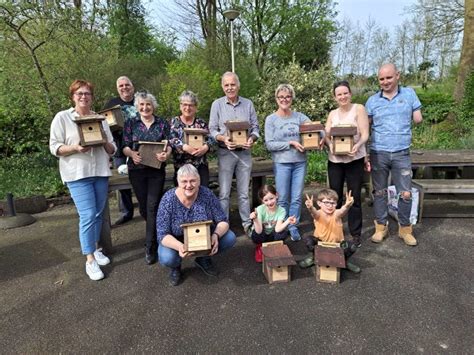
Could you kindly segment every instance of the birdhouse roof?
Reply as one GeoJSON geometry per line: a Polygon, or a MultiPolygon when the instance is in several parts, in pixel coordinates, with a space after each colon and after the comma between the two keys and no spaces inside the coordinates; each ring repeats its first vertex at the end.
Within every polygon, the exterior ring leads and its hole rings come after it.
{"type": "Polygon", "coordinates": [[[184,132],[187,134],[207,135],[210,132],[206,129],[196,128],[184,128],[184,132]]]}
{"type": "Polygon", "coordinates": [[[141,145],[165,145],[166,147],[167,143],[167,140],[162,140],[161,142],[145,141],[138,141],[138,144],[141,145]]]}
{"type": "Polygon", "coordinates": [[[229,121],[225,122],[225,124],[228,129],[228,130],[233,131],[248,130],[250,127],[250,125],[248,121],[243,121],[236,120],[232,121],[229,121]]]}
{"type": "Polygon", "coordinates": [[[75,122],[78,124],[94,122],[98,122],[102,121],[106,119],[104,116],[95,114],[93,115],[80,116],[75,118],[75,122]]]}
{"type": "Polygon", "coordinates": [[[325,247],[318,245],[315,250],[315,259],[317,264],[321,266],[331,266],[341,268],[345,268],[346,266],[345,257],[342,248],[338,247],[325,247]]]}
{"type": "Polygon", "coordinates": [[[316,122],[310,122],[299,125],[300,133],[308,133],[315,132],[324,131],[324,126],[318,121],[316,122]]]}
{"type": "Polygon", "coordinates": [[[205,221],[195,222],[182,224],[180,225],[182,228],[193,227],[191,226],[205,225],[212,224],[213,222],[212,220],[209,220],[205,221]]]}
{"type": "Polygon", "coordinates": [[[117,110],[121,110],[121,106],[120,105],[117,105],[110,107],[106,109],[104,109],[98,112],[100,114],[101,114],[111,111],[117,110]]]}
{"type": "Polygon", "coordinates": [[[330,131],[330,136],[353,136],[357,134],[357,127],[353,126],[342,127],[338,127],[336,126],[337,127],[332,127],[330,131]]]}
{"type": "Polygon", "coordinates": [[[294,258],[289,249],[287,245],[281,244],[276,244],[272,245],[269,245],[262,248],[263,253],[265,258],[265,261],[269,267],[276,267],[283,266],[296,265],[294,258]]]}

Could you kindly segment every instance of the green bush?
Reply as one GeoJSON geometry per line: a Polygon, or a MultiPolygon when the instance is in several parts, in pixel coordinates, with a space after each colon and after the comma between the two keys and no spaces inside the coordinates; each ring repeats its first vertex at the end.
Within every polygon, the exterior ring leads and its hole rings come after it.
{"type": "Polygon", "coordinates": [[[0,198],[4,199],[7,193],[11,193],[16,197],[24,197],[36,195],[44,195],[48,197],[65,194],[67,190],[60,178],[57,159],[53,156],[43,147],[43,151],[24,155],[16,155],[1,159],[0,168],[0,179],[2,183],[0,186],[0,198]]]}

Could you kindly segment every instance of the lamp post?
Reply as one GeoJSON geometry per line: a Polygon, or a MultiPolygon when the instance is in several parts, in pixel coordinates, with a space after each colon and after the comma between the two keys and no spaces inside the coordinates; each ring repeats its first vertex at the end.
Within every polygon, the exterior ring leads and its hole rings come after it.
{"type": "Polygon", "coordinates": [[[230,21],[231,25],[231,52],[232,68],[232,72],[235,72],[234,54],[234,50],[233,27],[233,21],[237,18],[239,17],[240,13],[239,11],[231,9],[224,11],[223,14],[226,19],[230,21]]]}

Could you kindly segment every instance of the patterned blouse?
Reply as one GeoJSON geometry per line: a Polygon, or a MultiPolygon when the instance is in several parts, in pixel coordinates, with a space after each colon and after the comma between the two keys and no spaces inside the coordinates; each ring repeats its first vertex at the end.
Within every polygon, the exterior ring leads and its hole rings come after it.
{"type": "MultiPolygon", "coordinates": [[[[160,142],[163,140],[169,140],[170,132],[170,127],[168,123],[165,119],[155,116],[154,117],[155,120],[149,128],[142,122],[139,113],[136,116],[126,120],[124,124],[123,135],[123,144],[122,149],[128,147],[134,151],[138,151],[138,142],[143,141],[160,142]]],[[[128,159],[127,164],[129,169],[145,168],[145,166],[141,165],[135,165],[132,159],[128,159]]]]}
{"type": "MultiPolygon", "coordinates": [[[[193,156],[183,151],[182,149],[184,142],[184,128],[196,128],[209,130],[206,122],[200,118],[195,118],[191,125],[184,124],[178,115],[171,120],[170,135],[170,144],[173,149],[172,153],[173,153],[174,164],[175,170],[179,169],[182,166],[189,163],[197,167],[202,164],[207,165],[207,159],[206,157],[207,153],[200,157],[193,156]]],[[[205,142],[210,148],[215,142],[209,133],[206,137],[205,142]]]]}
{"type": "Polygon", "coordinates": [[[228,220],[220,205],[219,201],[210,189],[200,186],[196,200],[190,208],[185,207],[178,198],[176,194],[176,188],[167,191],[163,196],[160,203],[156,219],[157,237],[160,243],[164,237],[169,234],[173,236],[180,241],[184,241],[184,234],[181,225],[187,223],[191,223],[212,220],[213,222],[210,228],[213,234],[217,224],[223,221],[228,222],[228,220]]]}

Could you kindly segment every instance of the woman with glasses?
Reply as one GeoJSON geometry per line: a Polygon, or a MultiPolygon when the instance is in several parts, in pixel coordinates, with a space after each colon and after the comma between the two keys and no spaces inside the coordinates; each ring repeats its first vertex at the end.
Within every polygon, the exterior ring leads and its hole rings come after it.
{"type": "Polygon", "coordinates": [[[165,170],[166,160],[171,156],[171,147],[167,146],[165,150],[155,156],[156,160],[163,164],[158,168],[142,164],[142,158],[139,152],[139,142],[143,141],[148,142],[161,142],[169,139],[169,125],[166,120],[154,115],[154,112],[157,107],[157,103],[156,99],[153,95],[146,92],[139,92],[135,94],[135,104],[138,114],[134,117],[127,120],[124,125],[123,140],[123,153],[129,158],[127,161],[129,178],[139,204],[139,212],[146,222],[145,253],[145,260],[148,265],[153,264],[156,260],[157,256],[156,221],[156,216],[159,203],[162,196],[165,180],[165,170]]]}
{"type": "Polygon", "coordinates": [[[82,80],[76,80],[69,86],[69,95],[73,104],[72,108],[59,112],[54,118],[51,124],[49,147],[52,154],[59,158],[59,168],[62,181],[67,185],[79,215],[79,238],[82,252],[86,257],[85,270],[90,279],[96,281],[105,277],[100,267],[110,263],[109,258],[104,255],[98,245],[102,223],[102,217],[108,194],[108,178],[111,174],[109,166],[109,159],[114,153],[116,149],[109,126],[104,119],[101,124],[106,136],[106,143],[98,146],[81,146],[78,126],[75,121],[82,116],[96,114],[91,110],[94,94],[94,87],[90,82],[82,80]]]}
{"type": "Polygon", "coordinates": [[[275,91],[275,96],[278,107],[277,111],[266,118],[265,125],[265,141],[267,149],[271,152],[274,165],[274,172],[276,189],[279,195],[278,204],[286,210],[287,216],[296,217],[296,223],[289,225],[288,229],[292,240],[297,241],[301,239],[298,227],[299,222],[306,169],[306,152],[300,141],[299,125],[311,121],[306,115],[292,110],[292,104],[295,97],[295,93],[293,87],[288,84],[280,84],[275,91]]]}
{"type": "Polygon", "coordinates": [[[209,183],[209,170],[206,156],[209,150],[213,140],[209,133],[207,124],[203,119],[196,117],[198,98],[192,91],[185,91],[179,96],[181,114],[175,117],[171,120],[170,137],[170,143],[173,149],[174,171],[175,169],[174,178],[175,186],[177,186],[177,181],[176,177],[178,169],[185,164],[192,164],[199,172],[201,185],[207,187],[209,183]],[[200,148],[195,148],[185,142],[185,128],[196,129],[201,129],[207,131],[204,144],[200,148]]]}
{"type": "Polygon", "coordinates": [[[355,245],[359,247],[361,244],[362,216],[361,197],[361,191],[364,175],[364,167],[366,156],[366,150],[365,146],[369,136],[369,125],[367,113],[363,105],[358,104],[354,104],[350,101],[352,96],[350,87],[348,81],[341,81],[334,84],[333,89],[334,98],[338,106],[338,108],[330,112],[326,124],[326,142],[329,146],[328,163],[328,175],[330,188],[337,192],[339,197],[338,200],[337,208],[341,208],[343,201],[343,193],[344,183],[347,183],[347,190],[352,192],[354,203],[348,213],[348,222],[350,233],[355,245]],[[349,125],[357,127],[357,133],[354,137],[354,145],[352,151],[347,155],[335,155],[333,152],[333,147],[329,133],[332,127],[341,125],[349,125]]]}
{"type": "Polygon", "coordinates": [[[169,278],[171,285],[176,286],[180,283],[182,277],[181,270],[182,258],[193,257],[194,253],[185,250],[183,224],[207,221],[211,221],[210,229],[211,237],[211,250],[208,255],[196,257],[194,261],[196,266],[209,276],[218,276],[218,271],[213,265],[211,257],[232,247],[236,241],[236,236],[229,228],[229,221],[221,207],[219,201],[212,191],[200,183],[200,176],[196,168],[190,164],[185,164],[177,172],[178,187],[167,191],[159,205],[159,217],[156,222],[157,232],[159,243],[159,259],[161,264],[170,268],[169,278]]]}

